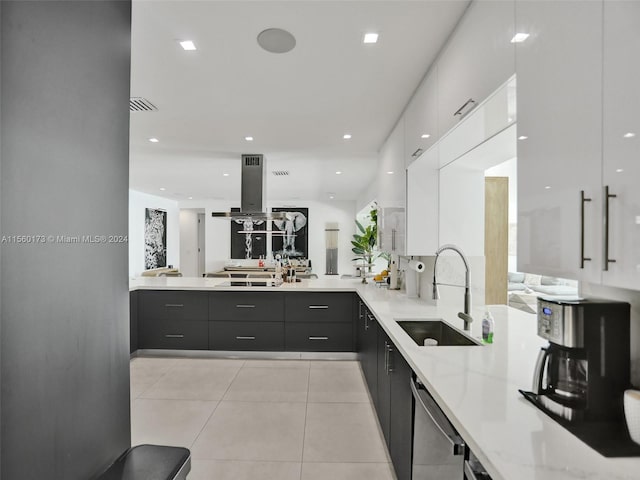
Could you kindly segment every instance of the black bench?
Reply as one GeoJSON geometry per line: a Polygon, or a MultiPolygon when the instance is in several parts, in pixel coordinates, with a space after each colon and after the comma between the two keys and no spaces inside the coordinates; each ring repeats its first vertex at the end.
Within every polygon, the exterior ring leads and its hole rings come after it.
{"type": "Polygon", "coordinates": [[[140,445],[129,449],[96,480],[185,480],[191,468],[190,452],[187,448],[151,445],[140,445]]]}

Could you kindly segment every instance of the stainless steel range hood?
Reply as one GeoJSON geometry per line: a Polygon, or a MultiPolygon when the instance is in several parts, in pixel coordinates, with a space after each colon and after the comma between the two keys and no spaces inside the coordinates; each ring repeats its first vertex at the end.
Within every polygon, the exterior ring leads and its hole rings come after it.
{"type": "Polygon", "coordinates": [[[264,156],[261,154],[241,154],[241,203],[240,212],[212,212],[212,217],[221,218],[228,218],[234,220],[240,220],[251,219],[255,221],[260,220],[282,220],[286,219],[286,213],[282,212],[266,213],[263,208],[265,191],[264,162],[264,156]]]}

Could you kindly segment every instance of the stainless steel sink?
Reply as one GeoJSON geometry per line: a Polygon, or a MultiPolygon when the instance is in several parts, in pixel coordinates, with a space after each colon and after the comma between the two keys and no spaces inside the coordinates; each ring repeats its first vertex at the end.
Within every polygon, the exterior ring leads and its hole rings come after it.
{"type": "Polygon", "coordinates": [[[399,320],[395,321],[418,345],[423,346],[425,339],[431,338],[437,341],[439,346],[477,346],[482,344],[480,342],[460,332],[446,323],[441,319],[417,319],[399,320]]]}

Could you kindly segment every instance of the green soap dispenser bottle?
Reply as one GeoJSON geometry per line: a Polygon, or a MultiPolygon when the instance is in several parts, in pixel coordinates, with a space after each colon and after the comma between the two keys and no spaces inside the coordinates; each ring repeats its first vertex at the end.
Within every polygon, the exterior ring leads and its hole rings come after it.
{"type": "Polygon", "coordinates": [[[493,343],[494,331],[494,320],[489,310],[487,308],[482,321],[482,338],[484,343],[491,344],[493,343]]]}

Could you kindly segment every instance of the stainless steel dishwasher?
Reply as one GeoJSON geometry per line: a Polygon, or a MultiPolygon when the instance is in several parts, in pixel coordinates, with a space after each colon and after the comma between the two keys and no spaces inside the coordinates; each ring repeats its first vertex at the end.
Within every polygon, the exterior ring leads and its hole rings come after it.
{"type": "Polygon", "coordinates": [[[464,478],[464,463],[465,443],[421,382],[414,378],[411,382],[411,387],[415,401],[412,480],[460,480],[464,478]]]}
{"type": "Polygon", "coordinates": [[[415,378],[411,382],[411,387],[415,401],[412,476],[412,480],[491,480],[491,478],[479,461],[466,445],[451,423],[421,382],[415,378]]]}

